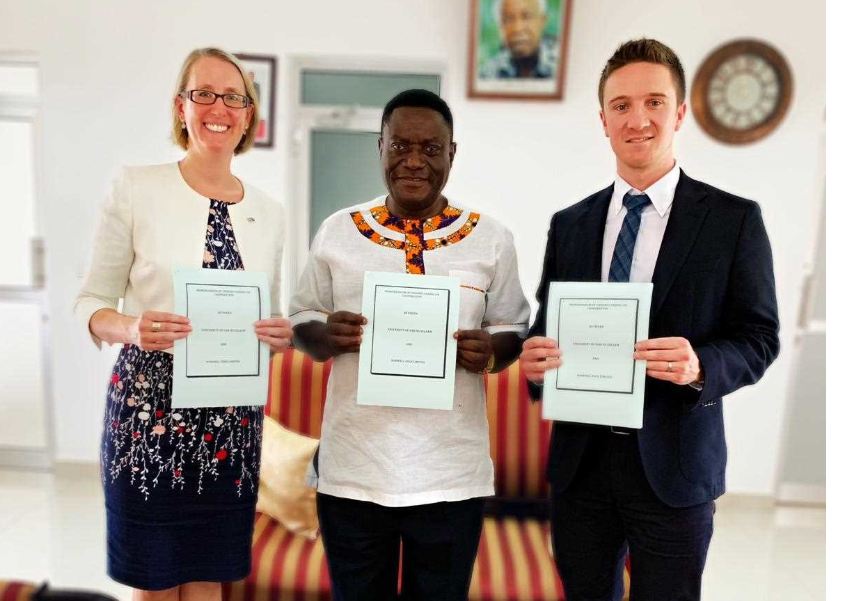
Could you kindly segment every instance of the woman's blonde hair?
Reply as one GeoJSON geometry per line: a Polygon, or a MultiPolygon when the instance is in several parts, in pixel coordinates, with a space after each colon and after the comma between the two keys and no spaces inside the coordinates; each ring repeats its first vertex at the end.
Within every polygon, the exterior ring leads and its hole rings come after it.
{"type": "Polygon", "coordinates": [[[173,96],[172,109],[173,122],[172,127],[172,140],[183,149],[187,150],[189,141],[188,131],[184,128],[174,98],[185,92],[191,68],[198,59],[204,57],[213,57],[230,63],[236,67],[240,74],[245,88],[245,95],[249,97],[251,106],[253,107],[252,114],[247,130],[234,150],[234,154],[241,154],[252,147],[259,122],[258,96],[252,80],[239,61],[234,55],[218,48],[208,47],[193,50],[186,58],[181,69],[173,96]]]}

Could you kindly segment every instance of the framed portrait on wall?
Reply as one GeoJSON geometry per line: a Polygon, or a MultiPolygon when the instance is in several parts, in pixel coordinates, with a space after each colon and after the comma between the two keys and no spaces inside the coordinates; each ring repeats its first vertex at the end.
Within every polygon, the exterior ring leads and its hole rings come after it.
{"type": "Polygon", "coordinates": [[[276,69],[276,58],[272,56],[237,53],[236,55],[247,71],[254,84],[259,101],[259,106],[255,108],[259,113],[259,124],[254,143],[254,147],[267,148],[272,148],[274,144],[276,69]]]}
{"type": "Polygon", "coordinates": [[[560,100],[563,96],[571,5],[571,0],[471,0],[470,13],[468,96],[474,98],[541,100],[560,100]]]}

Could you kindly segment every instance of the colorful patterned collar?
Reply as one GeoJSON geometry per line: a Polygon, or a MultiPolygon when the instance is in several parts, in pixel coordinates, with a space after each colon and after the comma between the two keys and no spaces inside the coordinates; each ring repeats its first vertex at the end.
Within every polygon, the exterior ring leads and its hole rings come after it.
{"type": "Polygon", "coordinates": [[[404,234],[419,229],[426,233],[438,230],[452,225],[464,212],[460,209],[447,205],[439,214],[429,218],[423,219],[408,219],[393,215],[389,211],[386,205],[382,204],[371,208],[370,213],[379,224],[387,228],[404,234]]]}
{"type": "Polygon", "coordinates": [[[405,250],[405,267],[408,274],[425,274],[423,255],[424,251],[435,250],[461,241],[471,233],[478,223],[480,216],[476,213],[469,213],[465,222],[451,233],[442,237],[425,240],[424,234],[440,230],[454,224],[463,214],[463,210],[447,205],[440,214],[426,219],[405,219],[391,214],[384,203],[367,210],[376,223],[385,228],[404,235],[404,240],[396,240],[385,236],[376,230],[361,211],[351,212],[351,217],[358,230],[364,237],[378,245],[391,249],[405,250]]]}

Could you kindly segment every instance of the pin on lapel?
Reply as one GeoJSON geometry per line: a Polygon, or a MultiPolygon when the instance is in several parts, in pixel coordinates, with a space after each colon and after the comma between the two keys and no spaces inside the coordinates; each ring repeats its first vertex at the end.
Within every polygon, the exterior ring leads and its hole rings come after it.
{"type": "Polygon", "coordinates": [[[247,217],[247,221],[250,223],[254,223],[255,222],[255,218],[250,216],[251,217],[247,217]]]}

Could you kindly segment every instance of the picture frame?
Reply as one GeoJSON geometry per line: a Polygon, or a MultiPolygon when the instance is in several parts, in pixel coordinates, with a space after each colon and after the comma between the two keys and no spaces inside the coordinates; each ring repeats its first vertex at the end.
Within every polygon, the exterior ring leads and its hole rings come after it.
{"type": "Polygon", "coordinates": [[[255,108],[259,113],[259,124],[254,143],[255,148],[270,148],[274,147],[275,123],[277,60],[275,56],[238,53],[234,55],[239,59],[255,85],[260,104],[255,108]]]}
{"type": "Polygon", "coordinates": [[[571,0],[471,0],[469,26],[468,97],[479,99],[559,101],[563,99],[570,24],[571,0]]]}

